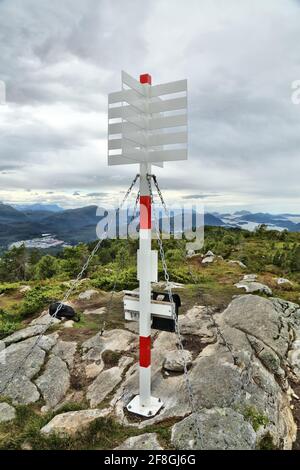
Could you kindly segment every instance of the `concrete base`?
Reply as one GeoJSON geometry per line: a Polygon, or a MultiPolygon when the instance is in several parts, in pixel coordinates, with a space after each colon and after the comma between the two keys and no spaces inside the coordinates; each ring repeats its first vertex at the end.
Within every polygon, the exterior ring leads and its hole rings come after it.
{"type": "Polygon", "coordinates": [[[156,415],[163,405],[163,402],[159,399],[151,396],[150,403],[148,406],[141,406],[140,403],[140,395],[136,395],[127,406],[128,411],[148,418],[156,415]]]}

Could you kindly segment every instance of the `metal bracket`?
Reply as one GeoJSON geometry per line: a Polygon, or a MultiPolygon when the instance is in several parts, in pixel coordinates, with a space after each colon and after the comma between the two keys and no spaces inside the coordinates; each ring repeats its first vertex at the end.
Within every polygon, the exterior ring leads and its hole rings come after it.
{"type": "MultiPolygon", "coordinates": [[[[123,302],[124,302],[125,320],[132,321],[137,321],[139,318],[139,310],[140,312],[139,303],[139,296],[132,297],[134,296],[125,295],[123,302]]],[[[172,307],[171,303],[167,302],[152,300],[151,303],[151,315],[162,318],[171,319],[173,318],[172,307]]]]}
{"type": "Polygon", "coordinates": [[[149,405],[143,407],[140,403],[140,396],[136,395],[127,406],[127,410],[133,413],[149,418],[155,416],[163,406],[163,401],[162,403],[161,399],[157,398],[151,396],[149,405]]]}

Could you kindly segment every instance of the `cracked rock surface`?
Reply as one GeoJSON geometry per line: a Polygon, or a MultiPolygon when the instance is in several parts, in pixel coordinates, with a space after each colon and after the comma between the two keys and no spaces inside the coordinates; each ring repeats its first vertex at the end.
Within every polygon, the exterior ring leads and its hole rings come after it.
{"type": "Polygon", "coordinates": [[[70,374],[68,368],[66,364],[60,357],[56,356],[51,356],[46,366],[45,371],[41,376],[39,376],[35,383],[41,392],[45,401],[46,405],[45,411],[55,407],[64,397],[70,386],[70,374]]]}
{"type": "Polygon", "coordinates": [[[215,407],[210,409],[205,409],[197,414],[197,417],[201,431],[201,440],[199,443],[199,438],[195,430],[195,415],[192,414],[172,427],[172,443],[176,449],[181,450],[191,449],[192,450],[202,448],[208,450],[234,450],[238,449],[243,450],[253,450],[255,447],[256,435],[251,425],[245,419],[243,415],[230,408],[219,408],[215,407]]]}
{"type": "MultiPolygon", "coordinates": [[[[194,399],[194,408],[189,402],[186,382],[183,370],[183,359],[178,350],[178,337],[173,333],[152,330],[152,395],[162,400],[163,406],[157,415],[146,419],[136,419],[126,411],[126,406],[139,391],[138,345],[138,335],[126,329],[113,329],[91,336],[84,336],[85,341],[81,343],[75,328],[69,332],[62,328],[51,334],[44,334],[36,345],[36,335],[44,321],[41,316],[28,327],[0,341],[0,388],[12,378],[12,373],[18,370],[4,394],[15,404],[28,404],[40,401],[41,412],[51,410],[58,413],[41,431],[47,435],[54,432],[62,436],[73,436],[99,417],[109,416],[121,424],[140,429],[172,419],[172,430],[171,445],[177,449],[263,449],[266,442],[276,449],[291,449],[297,431],[291,408],[292,382],[300,381],[300,310],[299,305],[276,298],[266,298],[250,294],[236,296],[223,312],[217,312],[211,308],[196,305],[179,318],[185,357],[189,366],[188,377],[194,399]],[[79,403],[88,409],[63,413],[59,411],[62,404],[79,403]],[[196,421],[199,427],[200,439],[196,430],[196,421]]],[[[162,449],[155,433],[147,433],[128,438],[117,448],[124,449],[162,449]]],[[[0,417],[14,415],[7,403],[0,405],[0,417]]],[[[252,277],[245,282],[256,282],[252,277]]]]}

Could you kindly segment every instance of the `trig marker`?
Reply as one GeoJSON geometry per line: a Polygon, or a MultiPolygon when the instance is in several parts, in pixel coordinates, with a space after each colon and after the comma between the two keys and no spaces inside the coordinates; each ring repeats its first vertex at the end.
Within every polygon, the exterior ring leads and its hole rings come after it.
{"type": "Polygon", "coordinates": [[[127,406],[128,411],[147,417],[151,417],[158,413],[163,404],[161,398],[151,396],[151,330],[152,316],[172,319],[172,309],[171,304],[167,302],[163,303],[151,301],[151,282],[157,282],[157,251],[151,250],[152,221],[151,212],[151,197],[148,178],[151,173],[151,164],[162,167],[164,161],[175,161],[187,159],[187,80],[182,80],[153,86],[151,77],[148,73],[140,75],[140,82],[122,71],[122,90],[109,94],[108,105],[108,165],[139,164],[140,170],[140,218],[139,249],[137,255],[137,268],[139,284],[139,293],[133,293],[124,298],[125,318],[132,320],[139,319],[139,395],[135,396],[127,406]]]}

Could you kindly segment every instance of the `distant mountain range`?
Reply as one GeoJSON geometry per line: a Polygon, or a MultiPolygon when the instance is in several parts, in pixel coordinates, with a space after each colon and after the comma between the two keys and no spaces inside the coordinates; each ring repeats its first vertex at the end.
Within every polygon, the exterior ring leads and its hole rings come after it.
{"type": "MultiPolygon", "coordinates": [[[[8,247],[11,243],[41,237],[45,234],[50,234],[67,243],[75,244],[81,241],[86,242],[94,241],[96,238],[96,226],[102,217],[96,215],[97,206],[93,205],[75,209],[71,209],[65,210],[56,205],[37,204],[31,205],[19,205],[11,206],[6,204],[0,203],[0,247],[4,248],[8,247]]],[[[209,226],[236,227],[248,230],[253,230],[261,224],[265,224],[271,229],[279,230],[300,231],[300,215],[290,214],[282,214],[274,215],[267,213],[253,213],[246,211],[238,211],[233,214],[212,212],[204,214],[204,225],[209,226]]],[[[175,220],[178,215],[174,214],[175,220]]],[[[164,216],[161,213],[160,218],[164,216]]]]}
{"type": "Polygon", "coordinates": [[[54,206],[53,210],[49,210],[51,206],[38,205],[30,206],[26,205],[23,210],[2,203],[0,205],[0,247],[5,248],[14,242],[41,237],[45,234],[51,234],[68,243],[75,244],[81,241],[86,242],[93,241],[97,238],[96,233],[96,226],[100,219],[96,214],[97,206],[89,206],[77,209],[63,210],[54,206]]]}
{"type": "Polygon", "coordinates": [[[264,224],[270,229],[277,230],[281,231],[285,229],[289,231],[297,232],[300,231],[300,214],[290,214],[286,213],[282,214],[256,213],[252,213],[248,211],[238,211],[233,214],[226,214],[218,213],[214,212],[213,215],[224,223],[225,226],[235,227],[239,227],[251,231],[256,229],[259,225],[264,224]]]}
{"type": "Polygon", "coordinates": [[[11,206],[18,210],[23,211],[27,211],[34,212],[39,211],[56,212],[60,212],[64,210],[63,208],[56,204],[44,204],[37,203],[33,204],[14,204],[11,206]]]}

